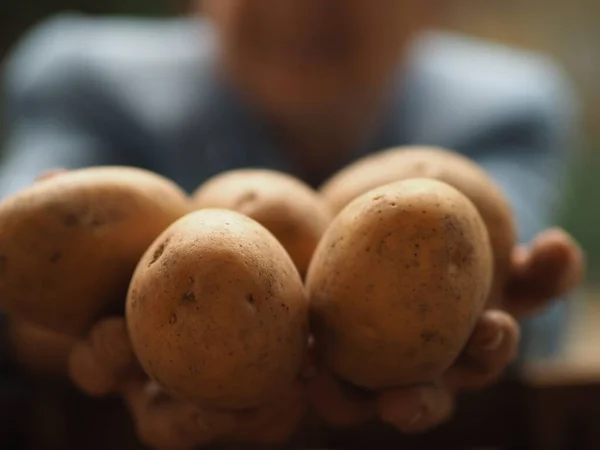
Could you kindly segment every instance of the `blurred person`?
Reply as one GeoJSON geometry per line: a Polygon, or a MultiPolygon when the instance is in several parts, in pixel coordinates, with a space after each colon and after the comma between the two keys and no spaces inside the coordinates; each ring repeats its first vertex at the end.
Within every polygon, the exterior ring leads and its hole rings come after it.
{"type": "MultiPolygon", "coordinates": [[[[226,170],[251,166],[287,171],[315,186],[356,158],[389,147],[412,144],[436,145],[459,151],[484,167],[504,189],[515,211],[522,243],[535,243],[515,255],[514,273],[524,281],[514,295],[515,311],[538,313],[532,317],[505,311],[484,312],[465,351],[444,379],[431,385],[401,388],[363,397],[314,366],[301,384],[313,409],[328,422],[352,426],[378,417],[405,432],[426,431],[450,418],[458,391],[489,386],[513,359],[519,340],[518,319],[523,329],[522,360],[556,354],[567,307],[564,301],[537,312],[577,283],[582,269],[581,254],[566,234],[556,230],[544,231],[550,226],[575,143],[578,109],[567,78],[545,57],[456,34],[431,30],[447,2],[438,0],[215,0],[202,2],[206,16],[160,20],[92,18],[77,14],[54,17],[27,33],[5,63],[6,154],[0,172],[0,195],[6,196],[30,184],[39,173],[55,168],[71,169],[97,165],[133,165],[161,173],[191,191],[209,177],[226,170]]],[[[158,396],[156,389],[140,390],[136,405],[154,404],[139,398],[158,396]]],[[[250,441],[259,440],[250,429],[244,436],[250,441]]],[[[132,406],[133,414],[140,416],[140,407],[132,406]]]]}

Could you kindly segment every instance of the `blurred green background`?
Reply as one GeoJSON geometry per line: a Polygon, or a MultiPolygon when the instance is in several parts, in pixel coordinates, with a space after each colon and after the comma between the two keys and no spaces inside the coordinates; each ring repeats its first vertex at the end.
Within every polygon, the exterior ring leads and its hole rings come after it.
{"type": "MultiPolygon", "coordinates": [[[[573,169],[559,223],[566,228],[577,238],[587,251],[590,266],[588,285],[600,284],[600,201],[596,200],[596,194],[600,192],[600,177],[596,173],[600,168],[600,73],[600,60],[597,56],[597,49],[600,43],[600,2],[592,0],[505,0],[501,2],[483,2],[479,0],[461,0],[453,4],[452,10],[447,13],[444,26],[517,46],[543,51],[552,55],[564,66],[571,77],[583,102],[584,110],[584,124],[582,144],[583,157],[573,169]]],[[[186,8],[187,0],[105,0],[101,2],[90,0],[29,0],[13,1],[5,0],[0,5],[0,59],[24,31],[45,17],[59,11],[81,11],[93,14],[109,14],[159,16],[182,13],[186,8]]]]}

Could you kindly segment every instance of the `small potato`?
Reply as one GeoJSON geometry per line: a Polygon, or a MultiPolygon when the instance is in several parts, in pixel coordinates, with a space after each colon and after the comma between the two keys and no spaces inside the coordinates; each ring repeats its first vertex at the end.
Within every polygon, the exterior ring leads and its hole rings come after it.
{"type": "Polygon", "coordinates": [[[191,210],[190,201],[184,192],[172,182],[158,175],[140,169],[119,167],[100,167],[72,171],[42,180],[2,202],[0,206],[0,307],[11,316],[52,331],[74,335],[84,334],[99,316],[114,310],[123,311],[129,281],[139,259],[157,236],[173,222],[191,210]]]}
{"type": "Polygon", "coordinates": [[[430,382],[438,379],[456,359],[465,345],[482,310],[489,292],[492,276],[492,255],[486,228],[474,205],[459,191],[444,183],[429,179],[412,179],[381,186],[360,196],[343,209],[330,225],[316,251],[307,276],[307,289],[319,361],[340,377],[363,388],[380,389],[430,382]]]}
{"type": "Polygon", "coordinates": [[[332,218],[330,208],[314,190],[299,180],[289,175],[270,170],[258,169],[241,169],[223,173],[208,180],[194,193],[193,198],[196,208],[221,208],[237,211],[257,221],[274,235],[288,252],[302,276],[304,276],[315,248],[332,218]]]}
{"type": "Polygon", "coordinates": [[[337,214],[353,199],[376,187],[396,181],[413,178],[431,178],[447,183],[460,191],[470,199],[477,208],[487,227],[493,249],[495,270],[493,296],[489,301],[489,306],[499,306],[501,292],[508,274],[511,252],[516,242],[516,227],[510,206],[502,191],[484,169],[464,156],[452,151],[441,148],[416,146],[392,148],[363,158],[348,166],[333,176],[321,187],[320,192],[337,214]]]}
{"type": "Polygon", "coordinates": [[[268,230],[252,219],[231,210],[205,209],[190,214],[176,222],[159,237],[140,261],[131,283],[126,308],[126,316],[129,332],[136,355],[147,374],[174,396],[209,409],[242,409],[255,407],[283,392],[299,373],[306,350],[308,338],[308,305],[300,276],[287,252],[268,230]]]}

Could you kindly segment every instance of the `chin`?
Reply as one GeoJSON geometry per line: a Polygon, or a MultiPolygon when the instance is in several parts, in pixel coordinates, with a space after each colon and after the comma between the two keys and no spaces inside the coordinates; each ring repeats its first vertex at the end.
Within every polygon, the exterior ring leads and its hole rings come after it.
{"type": "Polygon", "coordinates": [[[348,98],[344,93],[345,90],[341,82],[328,82],[325,78],[317,79],[311,77],[310,79],[302,80],[294,79],[296,80],[284,79],[276,80],[271,77],[271,82],[258,85],[250,92],[255,92],[255,98],[272,112],[277,113],[299,113],[305,111],[316,112],[328,110],[340,104],[341,99],[348,98]]]}
{"type": "Polygon", "coordinates": [[[309,95],[283,95],[272,95],[264,99],[263,102],[264,106],[273,113],[288,114],[288,115],[296,113],[309,112],[317,113],[321,111],[330,110],[334,102],[323,98],[309,95]]]}

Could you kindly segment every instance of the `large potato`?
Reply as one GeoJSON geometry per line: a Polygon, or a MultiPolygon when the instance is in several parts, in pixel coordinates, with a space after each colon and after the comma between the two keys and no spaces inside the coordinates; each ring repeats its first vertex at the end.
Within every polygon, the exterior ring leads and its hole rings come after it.
{"type": "Polygon", "coordinates": [[[500,301],[501,291],[508,274],[511,253],[516,241],[516,228],[510,205],[499,187],[484,169],[464,156],[446,149],[431,147],[396,147],[363,158],[341,170],[325,183],[320,190],[336,214],[352,200],[362,194],[378,186],[410,178],[430,178],[445,182],[459,190],[474,203],[487,227],[493,249],[495,270],[493,296],[490,300],[490,305],[497,305],[500,301]]]}
{"type": "Polygon", "coordinates": [[[116,167],[102,167],[72,171],[39,182],[0,203],[0,307],[10,315],[49,330],[69,334],[84,333],[101,314],[123,309],[129,281],[139,259],[157,236],[174,221],[190,211],[190,202],[186,194],[170,181],[157,175],[140,169],[116,167]]]}
{"type": "Polygon", "coordinates": [[[192,213],[176,222],[159,237],[141,260],[131,283],[126,308],[128,327],[134,350],[147,374],[175,396],[208,408],[244,409],[257,406],[284,391],[298,374],[305,355],[308,335],[308,305],[300,276],[287,252],[268,230],[250,218],[230,210],[206,209],[192,213]]]}
{"type": "Polygon", "coordinates": [[[307,276],[307,288],[311,311],[311,325],[316,338],[319,360],[341,378],[364,388],[376,389],[430,382],[441,376],[455,360],[466,343],[481,312],[489,292],[492,275],[492,255],[486,228],[474,205],[460,192],[444,183],[429,179],[412,179],[382,186],[366,193],[354,200],[334,219],[317,248],[307,276]]]}
{"type": "Polygon", "coordinates": [[[304,183],[289,175],[270,170],[260,169],[239,169],[217,175],[200,186],[193,196],[194,203],[197,208],[222,208],[237,211],[257,221],[268,229],[280,242],[288,252],[303,277],[306,273],[310,260],[318,242],[333,217],[330,208],[314,190],[304,183]]]}

